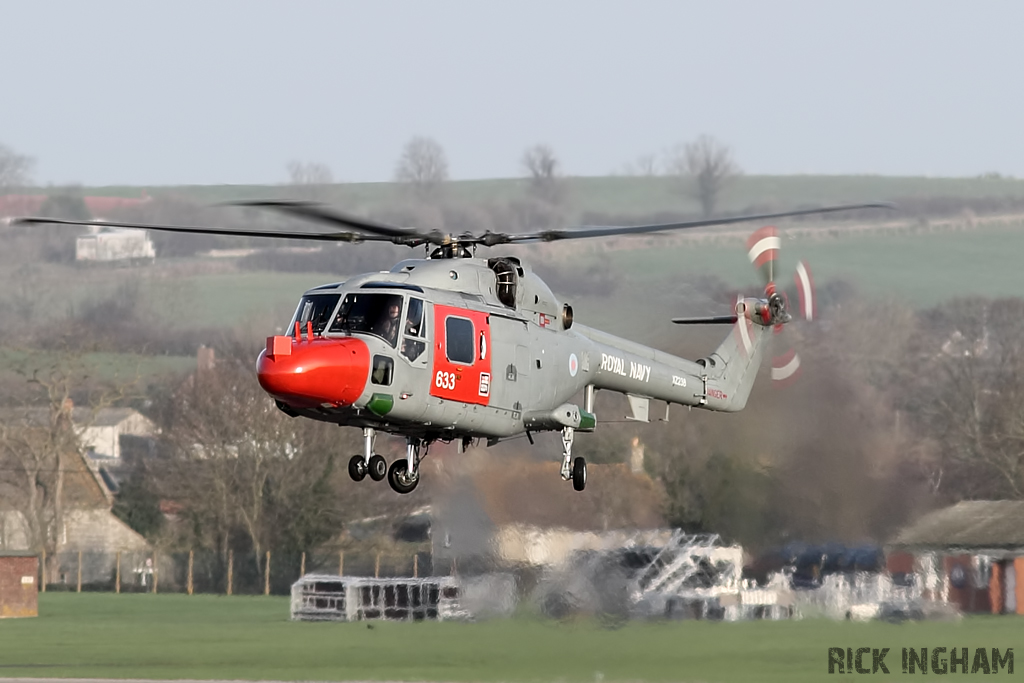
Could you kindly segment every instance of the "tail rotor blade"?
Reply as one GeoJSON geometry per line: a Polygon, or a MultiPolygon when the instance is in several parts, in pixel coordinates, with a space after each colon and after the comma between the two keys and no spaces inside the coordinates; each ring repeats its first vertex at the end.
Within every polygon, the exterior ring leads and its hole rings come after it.
{"type": "Polygon", "coordinates": [[[791,348],[784,354],[775,357],[772,364],[771,375],[772,380],[777,384],[783,385],[792,381],[797,377],[800,367],[800,359],[795,350],[791,348]]]}
{"type": "Polygon", "coordinates": [[[764,283],[769,286],[774,282],[774,266],[781,245],[781,241],[774,226],[765,226],[755,231],[747,240],[748,257],[753,265],[760,270],[764,283]]]}
{"type": "Polygon", "coordinates": [[[814,294],[813,279],[809,269],[804,261],[800,261],[797,265],[794,278],[796,283],[798,296],[800,305],[800,312],[804,319],[810,321],[814,319],[816,300],[814,294]]]}

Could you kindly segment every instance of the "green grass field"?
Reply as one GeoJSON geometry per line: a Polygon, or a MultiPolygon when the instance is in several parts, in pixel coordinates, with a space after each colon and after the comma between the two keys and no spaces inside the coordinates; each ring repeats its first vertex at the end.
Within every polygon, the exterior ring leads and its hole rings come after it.
{"type": "Polygon", "coordinates": [[[1024,620],[1013,617],[971,617],[959,623],[909,623],[900,625],[817,621],[723,623],[703,622],[635,623],[611,629],[594,622],[556,623],[524,618],[480,623],[374,623],[290,623],[286,598],[52,593],[40,596],[40,618],[0,621],[0,675],[7,677],[69,677],[326,680],[487,681],[821,681],[826,677],[828,647],[891,647],[885,661],[892,675],[883,680],[900,680],[901,647],[1014,647],[1024,635],[1024,620]]]}
{"type": "Polygon", "coordinates": [[[60,367],[79,374],[116,382],[122,384],[137,381],[144,383],[155,378],[170,375],[182,375],[194,369],[196,361],[193,356],[173,356],[120,353],[85,353],[69,356],[53,352],[0,347],[0,380],[13,381],[28,381],[36,369],[45,375],[52,368],[60,367]]]}

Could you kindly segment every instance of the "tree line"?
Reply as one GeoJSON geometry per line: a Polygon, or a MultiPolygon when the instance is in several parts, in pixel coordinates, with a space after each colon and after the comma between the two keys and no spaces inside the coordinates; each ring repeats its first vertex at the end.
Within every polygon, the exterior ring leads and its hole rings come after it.
{"type": "MultiPolygon", "coordinates": [[[[1022,499],[1024,490],[1024,299],[961,299],[918,312],[893,302],[867,301],[849,290],[833,298],[815,326],[787,329],[803,360],[802,374],[793,386],[775,387],[765,375],[758,382],[745,411],[734,415],[671,408],[668,420],[643,424],[617,419],[626,409],[619,395],[598,393],[598,432],[577,439],[577,450],[594,462],[628,462],[634,437],[645,447],[645,470],[656,483],[666,522],[693,531],[715,532],[755,548],[795,541],[884,541],[900,526],[927,509],[965,499],[1022,499]]],[[[62,480],[67,454],[81,448],[61,406],[77,395],[78,405],[131,404],[144,411],[161,428],[156,450],[133,454],[114,510],[162,550],[205,549],[225,559],[229,551],[258,577],[266,550],[287,556],[311,551],[337,538],[355,520],[382,515],[396,518],[440,493],[429,485],[404,498],[383,486],[359,486],[349,480],[343,464],[362,448],[360,431],[284,415],[260,389],[251,370],[256,348],[241,342],[224,350],[215,366],[175,382],[162,382],[128,392],[85,382],[76,387],[66,374],[26,374],[23,379],[47,411],[46,419],[29,422],[5,418],[0,433],[0,482],[5,500],[23,507],[31,523],[34,543],[44,547],[58,537],[62,480]]],[[[558,449],[540,440],[535,448],[520,440],[494,447],[495,458],[554,458],[558,449]]],[[[716,333],[665,349],[694,358],[718,341],[716,333]]],[[[383,439],[380,448],[400,447],[383,439]]]]}

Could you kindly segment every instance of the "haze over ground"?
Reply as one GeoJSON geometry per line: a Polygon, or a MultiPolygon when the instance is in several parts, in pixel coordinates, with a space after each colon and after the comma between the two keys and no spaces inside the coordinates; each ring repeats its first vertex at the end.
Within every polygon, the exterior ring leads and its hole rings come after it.
{"type": "Polygon", "coordinates": [[[543,141],[554,147],[569,175],[601,175],[705,132],[731,145],[745,171],[758,174],[837,173],[968,176],[991,172],[1024,176],[1024,140],[1018,132],[1024,98],[1019,81],[1018,27],[1024,24],[1024,5],[1011,3],[845,2],[588,2],[270,2],[264,1],[146,3],[108,0],[89,3],[3,2],[4,107],[0,107],[0,141],[37,159],[37,183],[135,184],[280,183],[290,160],[325,162],[341,182],[390,180],[403,143],[417,133],[434,137],[446,148],[453,179],[517,176],[524,147],[543,141]]]}

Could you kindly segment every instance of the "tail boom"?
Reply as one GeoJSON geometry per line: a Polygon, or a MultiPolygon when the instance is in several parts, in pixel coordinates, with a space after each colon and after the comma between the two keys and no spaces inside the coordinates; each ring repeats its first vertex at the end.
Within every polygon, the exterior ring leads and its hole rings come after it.
{"type": "Polygon", "coordinates": [[[717,411],[734,412],[744,409],[762,358],[764,342],[769,329],[755,323],[744,328],[743,335],[737,332],[741,324],[750,321],[741,320],[716,351],[704,358],[694,361],[675,356],[599,331],[577,326],[573,331],[590,342],[588,380],[595,388],[717,411]]]}

